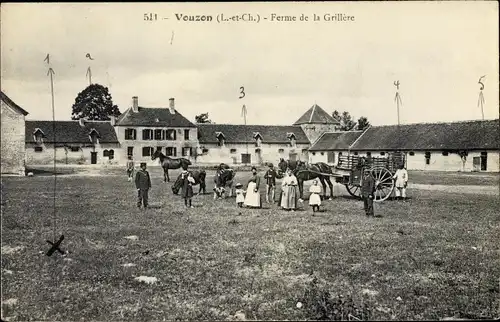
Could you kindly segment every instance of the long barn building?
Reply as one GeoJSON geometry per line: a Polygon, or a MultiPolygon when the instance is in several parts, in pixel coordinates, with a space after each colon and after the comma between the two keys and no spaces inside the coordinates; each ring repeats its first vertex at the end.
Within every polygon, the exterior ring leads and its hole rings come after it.
{"type": "Polygon", "coordinates": [[[28,112],[16,104],[2,92],[2,173],[22,173],[25,165],[40,165],[54,163],[54,148],[57,164],[113,164],[125,165],[127,158],[131,155],[136,162],[146,162],[150,165],[157,165],[159,161],[150,159],[156,149],[168,156],[190,158],[194,164],[217,164],[221,162],[232,164],[250,164],[277,163],[280,158],[313,162],[325,162],[331,165],[336,165],[339,155],[385,156],[393,152],[403,152],[406,156],[406,167],[412,170],[469,171],[500,172],[500,121],[496,120],[373,126],[363,131],[339,131],[340,123],[318,105],[313,105],[292,125],[194,124],[181,114],[172,97],[166,107],[141,107],[137,97],[133,97],[131,107],[115,120],[107,121],[87,121],[83,119],[76,121],[33,121],[24,119],[28,112]]]}

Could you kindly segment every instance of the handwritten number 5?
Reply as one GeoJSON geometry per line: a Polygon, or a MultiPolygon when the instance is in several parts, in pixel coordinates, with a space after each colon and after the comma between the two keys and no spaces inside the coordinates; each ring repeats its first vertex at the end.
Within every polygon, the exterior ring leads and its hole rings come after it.
{"type": "Polygon", "coordinates": [[[240,92],[241,96],[238,98],[240,99],[244,98],[246,94],[245,95],[244,87],[240,87],[240,92]]]}

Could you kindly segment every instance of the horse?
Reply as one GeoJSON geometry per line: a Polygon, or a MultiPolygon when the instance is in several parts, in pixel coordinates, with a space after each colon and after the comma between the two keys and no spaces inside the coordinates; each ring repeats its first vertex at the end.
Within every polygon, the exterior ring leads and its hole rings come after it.
{"type": "Polygon", "coordinates": [[[182,168],[186,170],[187,170],[188,166],[192,164],[191,161],[185,158],[173,158],[166,156],[160,151],[156,150],[150,159],[154,160],[159,157],[160,165],[162,166],[164,173],[164,182],[170,181],[169,175],[168,172],[169,169],[177,169],[182,168]]]}
{"type": "MultiPolygon", "coordinates": [[[[206,172],[203,170],[196,170],[190,172],[192,176],[195,181],[195,185],[200,185],[198,193],[199,195],[203,189],[203,191],[204,195],[206,192],[206,172]]],[[[182,172],[177,178],[171,188],[173,193],[177,195],[179,191],[182,187],[183,181],[182,176],[182,172]]]]}
{"type": "Polygon", "coordinates": [[[316,163],[312,164],[307,164],[302,161],[293,161],[281,159],[278,165],[280,171],[285,172],[287,168],[291,169],[293,173],[297,178],[300,194],[300,201],[303,201],[303,188],[304,182],[315,179],[319,179],[323,187],[323,199],[326,199],[326,182],[330,189],[330,195],[329,199],[332,200],[333,198],[333,184],[331,181],[330,176],[322,174],[333,174],[332,170],[328,164],[321,162],[316,163]]]}
{"type": "Polygon", "coordinates": [[[214,201],[217,197],[221,198],[225,191],[226,186],[229,190],[229,197],[232,197],[233,191],[233,183],[235,175],[235,171],[227,166],[228,165],[221,164],[218,169],[214,177],[214,185],[215,183],[214,192],[214,201]]]}

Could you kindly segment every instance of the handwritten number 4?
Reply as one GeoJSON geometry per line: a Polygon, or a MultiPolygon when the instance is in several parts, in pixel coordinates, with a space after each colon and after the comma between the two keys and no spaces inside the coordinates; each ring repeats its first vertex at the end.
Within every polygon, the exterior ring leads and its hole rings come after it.
{"type": "Polygon", "coordinates": [[[244,98],[246,94],[245,95],[244,87],[240,87],[240,92],[241,96],[238,98],[240,99],[244,98]]]}

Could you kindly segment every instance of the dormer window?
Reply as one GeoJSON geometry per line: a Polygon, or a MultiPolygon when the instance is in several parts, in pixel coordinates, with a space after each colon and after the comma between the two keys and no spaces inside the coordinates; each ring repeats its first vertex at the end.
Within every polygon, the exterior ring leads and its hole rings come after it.
{"type": "Polygon", "coordinates": [[[254,132],[253,135],[253,137],[255,141],[255,147],[260,147],[262,142],[262,137],[260,133],[258,132],[254,132]]]}
{"type": "Polygon", "coordinates": [[[221,132],[216,132],[216,137],[218,141],[218,146],[224,146],[225,144],[225,137],[223,133],[221,132]]]}
{"type": "Polygon", "coordinates": [[[99,143],[98,140],[100,137],[100,136],[97,130],[93,128],[92,128],[89,133],[89,137],[92,143],[93,144],[97,144],[99,143]]]}
{"type": "Polygon", "coordinates": [[[45,136],[45,135],[41,129],[37,128],[36,128],[34,132],[33,131],[34,140],[36,143],[37,144],[41,144],[43,143],[43,139],[45,136]]]}
{"type": "Polygon", "coordinates": [[[292,147],[296,147],[296,137],[294,133],[287,133],[287,138],[288,138],[290,142],[290,146],[292,147]]]}

